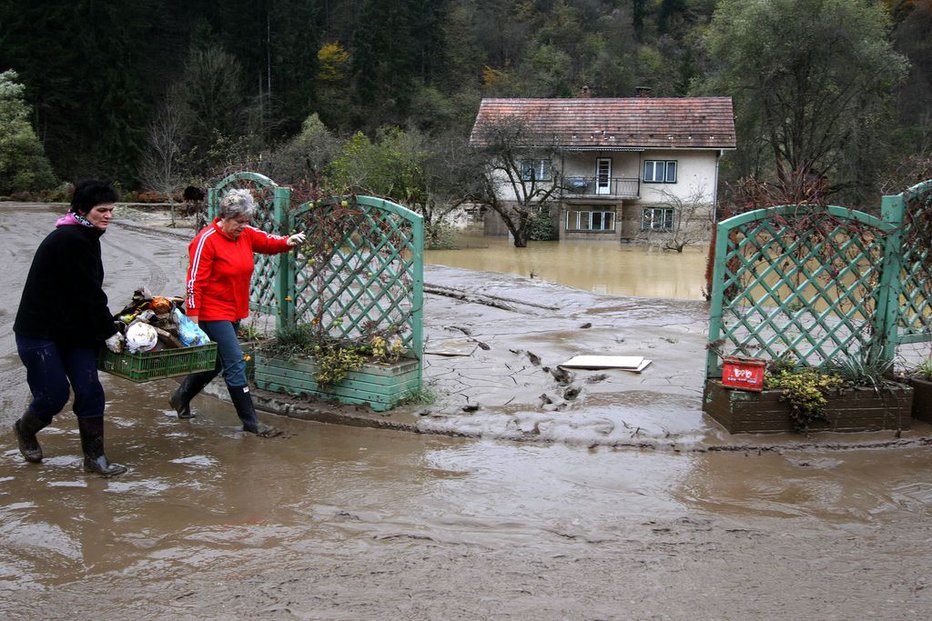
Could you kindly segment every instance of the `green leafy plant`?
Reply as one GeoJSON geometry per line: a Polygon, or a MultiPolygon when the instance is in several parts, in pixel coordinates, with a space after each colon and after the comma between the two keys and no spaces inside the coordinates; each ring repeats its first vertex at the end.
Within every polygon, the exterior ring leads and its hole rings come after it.
{"type": "Polygon", "coordinates": [[[365,351],[365,347],[353,345],[346,345],[333,341],[318,342],[313,347],[313,352],[316,369],[314,376],[319,385],[331,385],[338,384],[346,379],[349,372],[360,370],[370,357],[370,352],[365,351]]]}
{"type": "Polygon", "coordinates": [[[884,386],[893,372],[893,361],[884,359],[872,350],[865,350],[856,355],[834,360],[829,366],[829,370],[843,379],[847,385],[871,387],[878,390],[884,386]]]}
{"type": "Polygon", "coordinates": [[[840,376],[817,369],[808,367],[796,370],[784,369],[765,379],[765,388],[782,390],[781,399],[791,404],[791,417],[794,429],[804,433],[812,423],[818,421],[825,421],[824,408],[828,401],[827,396],[829,392],[842,386],[845,382],[840,376]]]}
{"type": "Polygon", "coordinates": [[[386,362],[396,362],[406,351],[404,345],[400,339],[396,339],[388,340],[384,337],[380,335],[374,335],[369,342],[369,347],[373,358],[379,361],[386,362]]]}
{"type": "Polygon", "coordinates": [[[396,405],[400,406],[409,405],[430,405],[436,402],[438,398],[438,396],[434,389],[428,386],[423,386],[420,389],[401,400],[396,405]]]}
{"type": "Polygon", "coordinates": [[[913,369],[911,374],[925,380],[932,380],[932,357],[930,357],[920,363],[913,369]]]}
{"type": "Polygon", "coordinates": [[[366,363],[395,362],[408,352],[400,338],[391,339],[380,335],[373,336],[368,343],[354,343],[321,336],[314,327],[306,325],[300,325],[295,327],[279,330],[274,340],[267,344],[262,345],[262,350],[270,356],[288,358],[313,356],[317,370],[314,376],[316,382],[321,385],[335,385],[345,380],[349,372],[361,369],[366,363]]]}
{"type": "Polygon", "coordinates": [[[255,324],[252,323],[248,324],[241,324],[237,331],[237,338],[241,341],[258,341],[262,336],[261,332],[258,329],[255,324]]]}

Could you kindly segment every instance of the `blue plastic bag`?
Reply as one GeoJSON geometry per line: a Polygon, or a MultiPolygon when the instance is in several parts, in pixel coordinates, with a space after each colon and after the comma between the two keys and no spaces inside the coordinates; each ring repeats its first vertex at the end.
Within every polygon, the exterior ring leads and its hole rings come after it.
{"type": "Polygon", "coordinates": [[[188,347],[205,345],[211,342],[208,336],[196,323],[191,320],[179,309],[175,308],[172,312],[173,318],[178,327],[179,339],[184,346],[188,347]]]}

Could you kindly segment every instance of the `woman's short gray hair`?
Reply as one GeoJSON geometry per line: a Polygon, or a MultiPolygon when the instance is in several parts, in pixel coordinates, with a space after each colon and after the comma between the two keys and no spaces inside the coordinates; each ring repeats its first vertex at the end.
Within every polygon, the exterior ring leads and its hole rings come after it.
{"type": "Polygon", "coordinates": [[[230,219],[242,216],[252,217],[256,209],[256,206],[252,194],[246,189],[232,189],[226,193],[220,201],[219,216],[222,219],[230,219]]]}

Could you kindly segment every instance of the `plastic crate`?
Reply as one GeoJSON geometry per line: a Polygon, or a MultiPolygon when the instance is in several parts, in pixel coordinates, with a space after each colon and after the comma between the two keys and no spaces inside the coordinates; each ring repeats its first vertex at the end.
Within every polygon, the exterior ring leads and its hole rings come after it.
{"type": "Polygon", "coordinates": [[[98,370],[137,382],[141,382],[178,376],[214,369],[217,356],[217,343],[211,343],[207,345],[148,352],[115,354],[106,349],[101,350],[98,359],[98,370]]]}

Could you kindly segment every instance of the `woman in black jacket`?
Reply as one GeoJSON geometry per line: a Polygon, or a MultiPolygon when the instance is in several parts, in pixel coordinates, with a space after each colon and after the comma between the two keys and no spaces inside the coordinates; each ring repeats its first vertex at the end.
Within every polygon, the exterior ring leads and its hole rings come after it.
{"type": "Polygon", "coordinates": [[[105,395],[99,380],[96,362],[97,350],[102,342],[117,354],[122,348],[122,336],[116,329],[102,285],[104,274],[101,258],[100,238],[109,225],[118,194],[110,184],[98,181],[85,181],[75,188],[69,213],[56,221],[56,228],[39,245],[29,270],[13,329],[19,355],[26,368],[32,399],[24,414],[14,425],[20,451],[28,462],[38,463],[44,458],[36,436],[65,406],[74,390],[73,410],[77,418],[84,457],[84,470],[108,477],[126,472],[125,466],[109,462],[104,453],[104,418],[105,395]]]}

